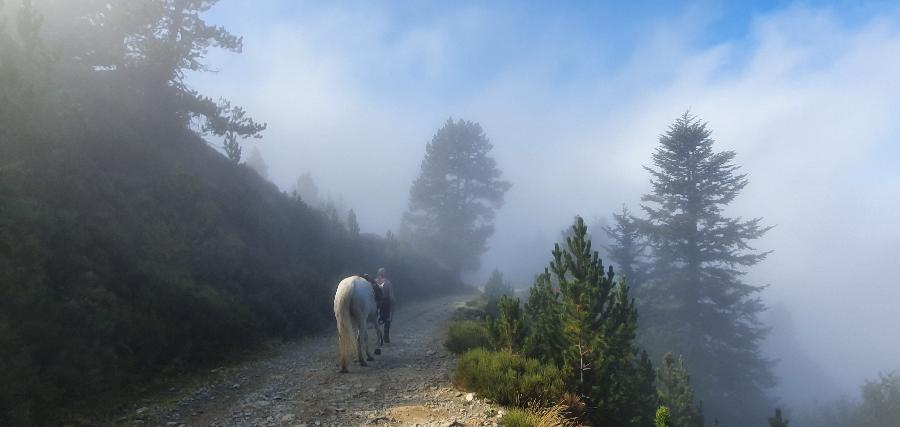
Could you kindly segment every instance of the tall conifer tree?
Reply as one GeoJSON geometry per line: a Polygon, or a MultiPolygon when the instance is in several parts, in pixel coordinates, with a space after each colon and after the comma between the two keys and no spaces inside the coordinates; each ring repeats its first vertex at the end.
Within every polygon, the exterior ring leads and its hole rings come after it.
{"type": "Polygon", "coordinates": [[[502,206],[505,192],[511,187],[510,183],[501,179],[501,173],[490,153],[492,146],[479,124],[471,121],[449,119],[427,145],[419,176],[414,182],[410,190],[409,207],[403,218],[406,236],[417,248],[456,272],[477,269],[480,265],[480,256],[486,249],[486,241],[494,233],[493,222],[495,210],[502,206]]]}
{"type": "Polygon", "coordinates": [[[758,320],[758,314],[765,309],[758,295],[762,287],[747,284],[742,280],[743,270],[763,260],[768,253],[755,251],[749,243],[762,236],[769,228],[761,225],[761,218],[747,220],[726,217],[722,211],[748,183],[746,175],[738,172],[734,151],[715,152],[708,125],[686,112],[659,139],[659,145],[652,157],[653,167],[644,167],[651,175],[652,192],[644,196],[642,208],[648,217],[639,223],[649,239],[654,256],[653,291],[665,304],[654,309],[664,312],[666,321],[650,325],[655,342],[649,343],[656,352],[672,351],[685,355],[699,395],[707,405],[707,410],[728,425],[742,425],[768,411],[770,405],[764,390],[775,384],[769,361],[761,356],[759,346],[767,331],[758,320]]]}

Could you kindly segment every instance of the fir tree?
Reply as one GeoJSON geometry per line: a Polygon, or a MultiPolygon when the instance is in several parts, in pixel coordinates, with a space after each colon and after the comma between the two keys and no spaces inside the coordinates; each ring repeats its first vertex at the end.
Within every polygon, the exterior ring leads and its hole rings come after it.
{"type": "Polygon", "coordinates": [[[670,352],[663,357],[663,362],[659,369],[657,379],[657,389],[660,403],[670,409],[671,427],[703,427],[704,421],[702,410],[702,406],[695,406],[695,400],[694,391],[690,384],[690,379],[682,357],[675,358],[670,352]]]}
{"type": "Polygon", "coordinates": [[[647,280],[649,266],[647,262],[648,246],[644,235],[639,228],[638,221],[623,204],[621,212],[613,214],[615,225],[603,227],[611,243],[607,247],[610,260],[617,268],[619,274],[625,278],[634,291],[639,289],[647,280]]]}
{"type": "Polygon", "coordinates": [[[505,192],[510,188],[510,184],[500,179],[501,173],[494,160],[489,154],[492,146],[479,124],[469,121],[449,119],[427,145],[425,157],[422,162],[420,175],[411,186],[408,211],[404,214],[403,221],[409,235],[405,236],[419,249],[455,272],[478,269],[480,263],[479,258],[486,249],[486,241],[494,232],[493,223],[494,211],[502,205],[505,192]]]}
{"type": "Polygon", "coordinates": [[[639,222],[650,243],[654,257],[653,290],[666,304],[653,309],[666,313],[665,319],[648,326],[656,330],[649,334],[657,341],[649,344],[658,352],[674,351],[685,355],[695,379],[698,392],[708,404],[707,408],[721,417],[726,424],[740,424],[771,407],[764,390],[774,384],[769,362],[760,355],[759,345],[767,330],[758,322],[758,314],[765,309],[757,295],[762,288],[742,282],[743,267],[749,267],[763,260],[767,254],[753,251],[749,242],[762,236],[769,228],[761,225],[759,218],[748,220],[725,217],[722,211],[748,183],[746,175],[737,173],[733,151],[715,152],[707,125],[685,112],[659,139],[659,145],[652,158],[654,167],[644,167],[651,175],[652,192],[644,196],[642,207],[648,218],[639,222]]]}

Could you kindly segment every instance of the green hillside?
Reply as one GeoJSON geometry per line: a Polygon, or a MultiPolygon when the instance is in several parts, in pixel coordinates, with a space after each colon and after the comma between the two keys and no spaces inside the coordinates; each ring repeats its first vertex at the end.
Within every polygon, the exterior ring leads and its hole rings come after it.
{"type": "MultiPolygon", "coordinates": [[[[51,38],[65,29],[42,26],[40,14],[18,11],[16,22],[0,25],[0,367],[0,424],[43,424],[60,403],[77,404],[80,398],[109,392],[150,377],[166,367],[206,364],[271,337],[292,337],[333,328],[333,291],[342,276],[388,266],[403,299],[451,291],[457,283],[453,275],[402,248],[396,241],[377,236],[351,234],[342,222],[280,191],[249,168],[220,154],[202,138],[197,119],[213,122],[220,114],[209,100],[180,85],[180,78],[151,79],[150,57],[115,70],[89,63],[98,46],[87,44],[76,50],[51,38]]],[[[166,13],[192,13],[188,8],[166,13]]],[[[137,34],[145,27],[126,29],[137,34]]]]}

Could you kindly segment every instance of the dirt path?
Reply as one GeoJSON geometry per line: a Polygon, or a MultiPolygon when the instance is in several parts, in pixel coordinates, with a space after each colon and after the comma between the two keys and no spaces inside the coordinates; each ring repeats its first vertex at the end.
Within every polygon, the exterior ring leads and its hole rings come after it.
{"type": "MultiPolygon", "coordinates": [[[[443,347],[447,322],[455,309],[467,299],[461,295],[411,304],[398,310],[392,330],[392,344],[386,344],[381,355],[367,367],[351,365],[349,374],[339,374],[336,359],[336,339],[333,335],[311,338],[283,346],[271,356],[236,367],[211,371],[209,380],[186,391],[173,390],[169,398],[137,408],[128,416],[117,420],[117,425],[206,426],[344,426],[385,424],[397,425],[470,426],[497,424],[499,409],[487,402],[453,388],[449,380],[455,360],[443,347]]],[[[370,333],[371,346],[375,340],[370,333]]]]}

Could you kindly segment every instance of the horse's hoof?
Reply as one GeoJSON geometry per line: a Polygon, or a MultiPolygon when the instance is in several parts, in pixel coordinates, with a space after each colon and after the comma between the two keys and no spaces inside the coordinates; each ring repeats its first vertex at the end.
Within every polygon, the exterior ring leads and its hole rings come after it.
{"type": "Polygon", "coordinates": [[[349,372],[347,368],[345,367],[344,367],[338,372],[343,373],[347,373],[349,372]]]}
{"type": "Polygon", "coordinates": [[[369,361],[373,361],[375,360],[374,357],[370,356],[367,356],[366,360],[369,361]]]}
{"type": "Polygon", "coordinates": [[[376,349],[375,348],[374,353],[377,355],[381,355],[381,349],[376,349]]]}
{"type": "Polygon", "coordinates": [[[366,367],[369,365],[364,361],[360,360],[359,363],[360,366],[362,367],[366,367]]]}

